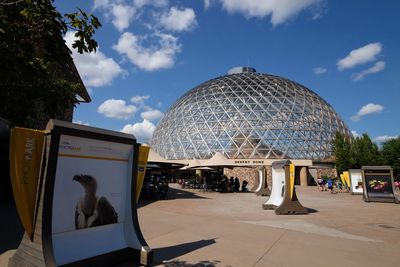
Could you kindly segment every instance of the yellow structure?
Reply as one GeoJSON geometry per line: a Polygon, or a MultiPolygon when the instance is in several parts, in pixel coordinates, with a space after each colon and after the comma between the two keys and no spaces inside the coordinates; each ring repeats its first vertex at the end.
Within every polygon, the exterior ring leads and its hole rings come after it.
{"type": "Polygon", "coordinates": [[[33,235],[34,225],[34,218],[35,214],[36,198],[40,173],[40,167],[42,158],[44,139],[44,131],[16,127],[11,130],[10,151],[10,170],[11,180],[15,201],[19,216],[24,227],[29,236],[33,235]]]}
{"type": "Polygon", "coordinates": [[[140,196],[141,189],[143,184],[145,173],[148,159],[150,147],[146,146],[141,146],[139,147],[138,164],[137,175],[136,194],[136,201],[138,201],[140,196]]]}

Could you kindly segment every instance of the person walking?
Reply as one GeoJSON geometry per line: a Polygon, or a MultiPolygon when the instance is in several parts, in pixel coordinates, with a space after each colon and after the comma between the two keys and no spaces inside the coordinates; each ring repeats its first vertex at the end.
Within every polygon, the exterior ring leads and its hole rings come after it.
{"type": "Polygon", "coordinates": [[[333,192],[333,181],[330,177],[327,182],[328,189],[332,194],[333,192]]]}
{"type": "Polygon", "coordinates": [[[318,186],[317,186],[319,191],[324,191],[324,181],[321,177],[317,179],[317,182],[318,186]]]}
{"type": "Polygon", "coordinates": [[[234,182],[234,192],[239,192],[240,186],[240,182],[238,178],[239,177],[235,177],[234,182]]]}

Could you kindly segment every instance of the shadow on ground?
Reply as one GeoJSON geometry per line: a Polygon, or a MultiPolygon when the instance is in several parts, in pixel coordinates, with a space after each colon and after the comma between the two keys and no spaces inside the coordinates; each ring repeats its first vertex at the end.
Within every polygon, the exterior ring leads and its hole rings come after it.
{"type": "Polygon", "coordinates": [[[208,198],[197,195],[195,192],[188,191],[175,188],[170,188],[168,194],[168,198],[171,199],[208,199],[208,198]]]}
{"type": "Polygon", "coordinates": [[[185,261],[173,260],[175,261],[165,262],[163,265],[167,267],[216,267],[219,262],[220,264],[220,261],[201,261],[197,263],[192,264],[185,261]]]}
{"type": "Polygon", "coordinates": [[[17,248],[22,238],[24,231],[22,224],[20,222],[15,205],[12,202],[8,203],[0,202],[0,212],[1,216],[0,225],[0,254],[8,250],[17,248]]]}
{"type": "Polygon", "coordinates": [[[309,214],[310,213],[315,213],[320,212],[318,210],[311,208],[307,208],[309,214]]]}
{"type": "Polygon", "coordinates": [[[194,265],[192,264],[188,264],[183,261],[176,260],[172,261],[168,261],[170,260],[186,254],[196,250],[216,243],[215,238],[212,239],[195,241],[193,242],[185,243],[168,247],[154,249],[154,262],[158,264],[162,264],[162,263],[166,266],[215,266],[215,262],[202,261],[194,265]]]}
{"type": "Polygon", "coordinates": [[[183,190],[175,188],[171,188],[171,186],[168,191],[168,199],[166,200],[140,200],[138,204],[138,208],[145,206],[152,203],[156,201],[165,201],[177,199],[208,199],[208,198],[197,195],[195,192],[192,192],[187,190],[183,190]]]}

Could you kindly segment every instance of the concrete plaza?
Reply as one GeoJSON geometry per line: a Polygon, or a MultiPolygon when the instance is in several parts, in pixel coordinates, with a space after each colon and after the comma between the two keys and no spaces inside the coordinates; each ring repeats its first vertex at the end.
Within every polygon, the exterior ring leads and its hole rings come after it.
{"type": "Polygon", "coordinates": [[[262,210],[261,205],[268,197],[259,197],[252,193],[230,193],[200,192],[196,190],[182,190],[176,187],[171,189],[171,199],[164,201],[157,201],[141,207],[139,213],[141,228],[148,243],[154,249],[155,265],[164,266],[294,266],[400,266],[400,206],[393,203],[367,203],[362,200],[362,196],[345,193],[331,194],[327,192],[320,192],[314,187],[297,187],[297,193],[301,203],[312,210],[309,215],[277,215],[272,211],[262,210]]]}
{"type": "MultiPolygon", "coordinates": [[[[170,200],[141,203],[138,213],[142,232],[149,245],[154,251],[154,265],[174,267],[179,266],[232,266],[236,267],[259,266],[375,266],[400,266],[400,206],[392,203],[367,203],[362,200],[362,196],[345,193],[332,194],[317,191],[316,187],[297,187],[297,192],[300,202],[312,211],[307,215],[277,215],[272,211],[262,210],[261,205],[268,197],[259,197],[252,193],[230,193],[202,192],[190,189],[181,189],[173,183],[170,190],[170,200]]],[[[15,223],[1,233],[0,266],[5,266],[8,260],[19,241],[14,238],[19,236],[11,233],[17,224],[15,223]]],[[[133,266],[128,263],[119,266],[133,266]]]]}

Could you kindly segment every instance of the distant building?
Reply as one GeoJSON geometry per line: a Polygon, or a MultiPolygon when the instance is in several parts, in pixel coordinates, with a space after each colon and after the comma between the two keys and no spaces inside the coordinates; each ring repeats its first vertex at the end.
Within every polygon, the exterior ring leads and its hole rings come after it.
{"type": "Polygon", "coordinates": [[[311,176],[317,176],[317,169],[333,169],[331,141],[337,130],[346,136],[351,136],[349,129],[331,106],[313,91],[293,81],[280,77],[256,72],[255,68],[247,67],[238,67],[230,70],[228,74],[205,82],[189,91],[174,103],[157,126],[151,141],[151,147],[163,157],[169,160],[187,160],[189,165],[191,160],[200,160],[203,166],[213,166],[211,160],[216,153],[220,153],[234,165],[241,166],[250,166],[269,165],[273,160],[282,159],[291,159],[297,167],[298,176],[302,176],[298,183],[304,184],[312,182],[311,176]]]}

